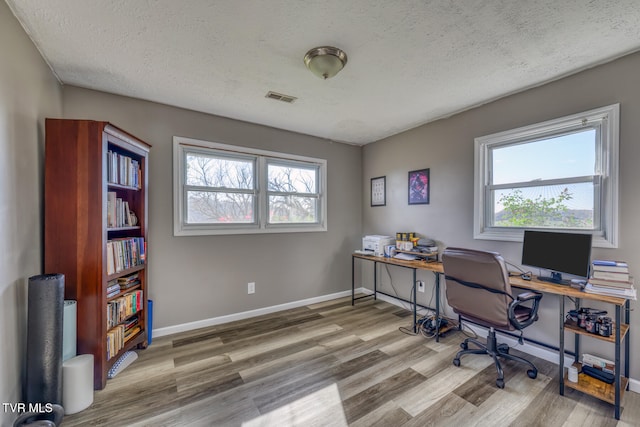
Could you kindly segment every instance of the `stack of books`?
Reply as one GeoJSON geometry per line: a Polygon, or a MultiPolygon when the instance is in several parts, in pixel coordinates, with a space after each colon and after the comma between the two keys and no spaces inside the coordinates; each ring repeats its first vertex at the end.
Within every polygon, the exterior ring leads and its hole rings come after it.
{"type": "Polygon", "coordinates": [[[629,273],[627,262],[604,260],[592,260],[592,273],[585,287],[585,292],[589,293],[613,296],[636,300],[636,291],[633,278],[629,273]]]}

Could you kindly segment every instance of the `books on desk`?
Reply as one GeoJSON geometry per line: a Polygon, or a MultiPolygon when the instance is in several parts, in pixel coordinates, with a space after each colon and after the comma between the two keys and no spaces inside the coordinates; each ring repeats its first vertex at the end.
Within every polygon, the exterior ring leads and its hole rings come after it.
{"type": "Polygon", "coordinates": [[[593,260],[592,265],[592,273],[584,290],[588,293],[606,295],[619,297],[636,300],[636,291],[633,278],[629,273],[628,267],[627,263],[619,261],[601,260],[593,260]]]}

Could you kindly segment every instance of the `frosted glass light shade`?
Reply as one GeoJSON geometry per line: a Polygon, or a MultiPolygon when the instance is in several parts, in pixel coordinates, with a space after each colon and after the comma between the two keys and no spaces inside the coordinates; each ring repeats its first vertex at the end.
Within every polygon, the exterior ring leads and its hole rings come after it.
{"type": "Polygon", "coordinates": [[[308,51],[304,58],[304,61],[309,70],[317,76],[324,79],[330,78],[336,75],[345,65],[347,61],[347,54],[338,48],[327,46],[314,48],[308,51]]]}

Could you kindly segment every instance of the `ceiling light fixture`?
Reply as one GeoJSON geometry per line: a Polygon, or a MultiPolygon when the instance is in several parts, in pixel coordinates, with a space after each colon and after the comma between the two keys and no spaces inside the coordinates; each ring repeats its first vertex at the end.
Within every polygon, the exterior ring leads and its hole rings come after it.
{"type": "Polygon", "coordinates": [[[347,63],[347,56],[345,52],[335,47],[327,46],[313,48],[307,52],[304,58],[304,61],[308,69],[317,76],[326,80],[336,75],[347,63]]]}

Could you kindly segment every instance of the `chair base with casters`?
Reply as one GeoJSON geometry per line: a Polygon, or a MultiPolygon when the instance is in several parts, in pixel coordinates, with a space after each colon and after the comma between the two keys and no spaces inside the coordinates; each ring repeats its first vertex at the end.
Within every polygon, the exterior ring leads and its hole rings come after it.
{"type": "Polygon", "coordinates": [[[531,368],[527,372],[528,376],[533,379],[537,377],[538,370],[529,360],[513,355],[509,354],[509,347],[505,344],[497,344],[495,329],[492,327],[489,331],[486,344],[474,338],[468,338],[459,345],[463,349],[458,352],[453,360],[454,366],[461,366],[460,357],[467,354],[487,354],[493,357],[498,376],[496,382],[496,386],[501,389],[505,386],[503,370],[499,358],[507,359],[526,364],[531,368]],[[479,348],[470,350],[469,346],[470,342],[479,348]]]}

